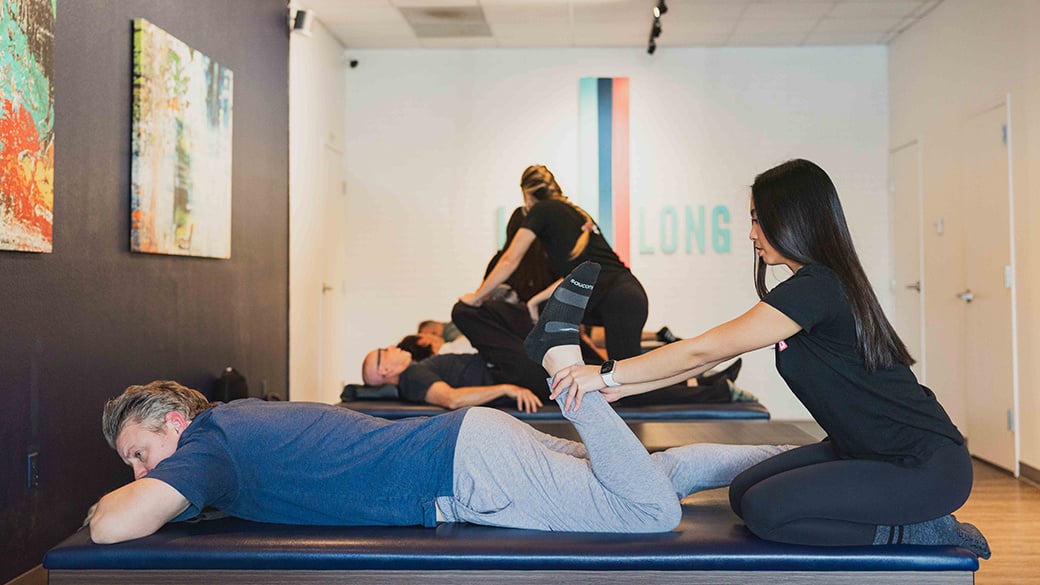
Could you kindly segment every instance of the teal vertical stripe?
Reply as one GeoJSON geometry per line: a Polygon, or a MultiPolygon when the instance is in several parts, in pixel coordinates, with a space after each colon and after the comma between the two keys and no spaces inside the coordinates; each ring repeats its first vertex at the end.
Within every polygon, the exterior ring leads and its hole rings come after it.
{"type": "Polygon", "coordinates": [[[613,78],[599,78],[597,82],[598,96],[598,146],[599,214],[598,221],[604,237],[611,243],[613,239],[612,173],[612,146],[613,106],[612,102],[613,94],[613,78]]]}
{"type": "Polygon", "coordinates": [[[595,218],[599,216],[598,201],[599,188],[598,171],[598,147],[597,126],[598,122],[597,105],[597,78],[592,77],[580,78],[579,93],[579,183],[578,204],[595,218]]]}

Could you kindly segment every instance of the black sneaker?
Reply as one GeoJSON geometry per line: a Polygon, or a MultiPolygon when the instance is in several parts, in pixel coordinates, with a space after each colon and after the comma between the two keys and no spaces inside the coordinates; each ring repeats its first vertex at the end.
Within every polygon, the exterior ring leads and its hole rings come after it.
{"type": "Polygon", "coordinates": [[[698,381],[698,385],[712,385],[728,381],[735,382],[742,365],[742,358],[739,358],[729,366],[723,370],[715,372],[706,373],[696,377],[698,381]]]}
{"type": "Polygon", "coordinates": [[[666,325],[660,329],[656,334],[657,340],[666,343],[670,343],[681,340],[681,338],[676,337],[670,330],[666,325]]]}

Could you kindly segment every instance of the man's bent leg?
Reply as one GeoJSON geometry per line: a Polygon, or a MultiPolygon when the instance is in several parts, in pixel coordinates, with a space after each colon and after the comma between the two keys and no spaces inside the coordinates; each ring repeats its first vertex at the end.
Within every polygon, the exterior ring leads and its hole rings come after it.
{"type": "MultiPolygon", "coordinates": [[[[582,426],[596,427],[595,432],[586,431],[583,438],[601,446],[591,461],[550,449],[521,422],[499,411],[477,407],[469,410],[463,423],[456,448],[453,498],[438,498],[438,506],[447,521],[464,521],[488,525],[558,531],[621,532],[659,532],[671,530],[677,525],[681,511],[669,481],[621,421],[621,427],[635,443],[613,440],[615,453],[604,452],[613,430],[592,420],[595,408],[589,408],[582,426]]],[[[610,410],[603,400],[599,405],[610,410]]]]}
{"type": "Polygon", "coordinates": [[[681,499],[693,493],[704,490],[728,486],[739,473],[769,458],[794,448],[790,445],[735,445],[702,443],[683,446],[654,453],[650,456],[671,480],[677,497],[681,499]]]}
{"type": "Polygon", "coordinates": [[[671,482],[662,469],[651,458],[643,445],[599,392],[587,393],[580,408],[568,411],[563,408],[566,398],[566,391],[557,398],[563,414],[574,425],[587,449],[592,472],[604,487],[619,496],[630,499],[657,502],[663,505],[661,520],[666,523],[672,519],[674,523],[668,530],[676,526],[682,513],[671,489],[671,482]]]}
{"type": "MultiPolygon", "coordinates": [[[[672,530],[679,522],[681,510],[670,481],[627,426],[599,393],[591,393],[587,403],[575,412],[563,409],[567,394],[565,390],[556,397],[564,414],[575,426],[588,452],[588,461],[552,451],[525,431],[508,437],[516,443],[516,452],[533,455],[523,462],[520,475],[539,479],[507,500],[513,502],[531,491],[541,495],[532,503],[531,510],[538,519],[547,521],[547,529],[622,532],[658,532],[672,530]],[[530,460],[545,461],[545,465],[526,466],[530,460]],[[527,445],[538,445],[534,453],[528,453],[527,445]]],[[[555,373],[563,363],[570,364],[579,360],[578,325],[600,270],[599,264],[585,262],[571,272],[555,290],[533,331],[523,343],[528,356],[555,373]]],[[[460,498],[459,468],[474,458],[463,448],[474,440],[460,435],[460,446],[456,450],[456,505],[460,498]]],[[[503,521],[507,509],[492,499],[488,504],[493,507],[496,521],[503,521]]],[[[513,510],[509,525],[518,526],[519,517],[528,512],[520,507],[513,510]]],[[[506,461],[518,459],[507,453],[499,458],[506,461]]],[[[489,516],[483,513],[479,518],[487,523],[489,516]]],[[[485,441],[495,442],[498,437],[488,436],[485,441]]]]}
{"type": "Polygon", "coordinates": [[[543,432],[527,424],[522,425],[533,438],[550,450],[581,459],[588,459],[588,453],[584,444],[580,442],[554,436],[543,432]]]}

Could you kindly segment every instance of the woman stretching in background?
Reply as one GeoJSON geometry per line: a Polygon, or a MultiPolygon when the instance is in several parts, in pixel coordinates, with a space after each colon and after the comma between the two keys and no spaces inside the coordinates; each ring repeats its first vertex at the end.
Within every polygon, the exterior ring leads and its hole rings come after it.
{"type": "Polygon", "coordinates": [[[603,237],[588,213],[568,200],[551,172],[544,165],[533,165],[522,173],[521,186],[527,214],[522,225],[495,266],[476,290],[461,297],[463,303],[476,307],[515,272],[525,254],[535,241],[539,241],[547,253],[554,275],[560,279],[584,261],[597,262],[601,267],[599,281],[588,303],[583,324],[604,326],[607,353],[610,358],[619,359],[640,355],[641,338],[648,314],[648,300],[643,286],[622,262],[603,237]]]}

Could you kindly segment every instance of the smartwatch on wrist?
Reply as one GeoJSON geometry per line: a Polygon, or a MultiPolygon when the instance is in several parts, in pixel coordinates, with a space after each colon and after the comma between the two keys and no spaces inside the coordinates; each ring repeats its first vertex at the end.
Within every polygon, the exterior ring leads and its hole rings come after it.
{"type": "Polygon", "coordinates": [[[616,360],[608,360],[602,364],[600,372],[602,378],[607,387],[616,387],[621,385],[621,383],[614,381],[613,375],[616,364],[616,360]]]}

